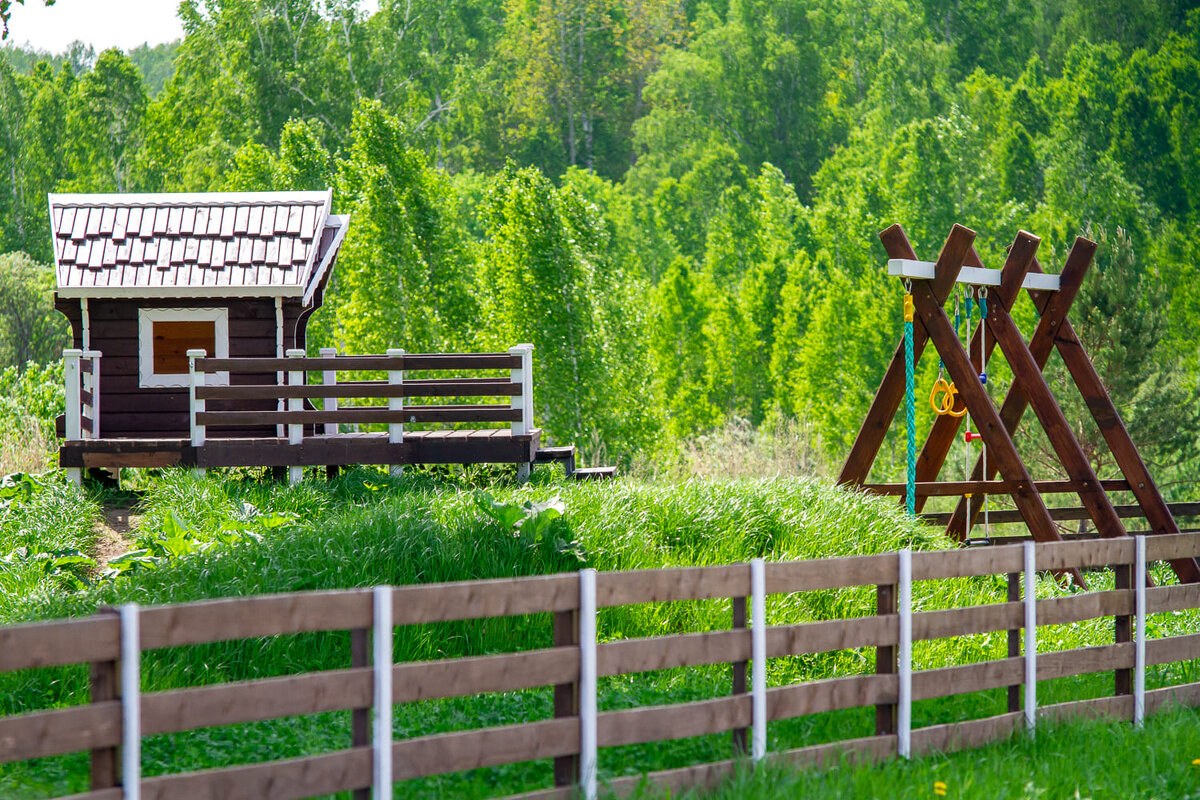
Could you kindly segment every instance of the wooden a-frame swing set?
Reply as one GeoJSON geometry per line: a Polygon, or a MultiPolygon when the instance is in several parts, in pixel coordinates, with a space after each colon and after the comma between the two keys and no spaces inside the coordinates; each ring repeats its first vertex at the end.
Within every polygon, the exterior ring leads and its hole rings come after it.
{"type": "MultiPolygon", "coordinates": [[[[866,482],[885,436],[908,390],[912,403],[905,341],[899,344],[839,476],[838,484],[858,486],[876,493],[902,496],[911,491],[910,510],[919,514],[929,496],[959,496],[946,533],[959,541],[967,541],[989,495],[1009,494],[1034,541],[1062,540],[1042,494],[1076,493],[1100,537],[1128,536],[1108,491],[1131,491],[1153,534],[1179,533],[1179,528],[1067,316],[1095,254],[1096,243],[1077,237],[1058,276],[1045,275],[1035,256],[1041,239],[1023,230],[1017,234],[1001,270],[986,270],[973,246],[976,232],[955,224],[934,263],[919,261],[901,226],[893,225],[879,235],[890,260],[889,273],[903,279],[912,296],[911,359],[919,359],[927,343],[933,344],[954,386],[933,404],[939,412],[904,484],[872,484],[866,482]],[[1122,473],[1125,480],[1099,481],[1044,377],[1043,369],[1056,348],[1122,473]],[[1031,407],[1068,479],[1034,482],[1012,439],[1026,409],[1031,407]],[[967,481],[937,481],[959,431],[965,410],[979,430],[967,436],[981,439],[984,448],[967,481]],[[983,294],[986,310],[965,349],[943,307],[960,282],[983,294]],[[985,387],[987,361],[998,344],[1012,370],[1013,382],[998,410],[985,387]],[[1032,337],[1027,343],[1009,313],[1021,289],[1026,289],[1040,317],[1032,337]]],[[[1192,556],[1169,561],[1180,582],[1200,582],[1200,564],[1192,556]]]]}

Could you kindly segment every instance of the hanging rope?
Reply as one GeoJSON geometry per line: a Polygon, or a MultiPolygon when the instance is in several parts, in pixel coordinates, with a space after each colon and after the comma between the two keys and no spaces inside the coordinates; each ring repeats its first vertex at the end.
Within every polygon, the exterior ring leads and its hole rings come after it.
{"type": "MultiPolygon", "coordinates": [[[[986,347],[987,294],[988,290],[985,287],[979,300],[981,324],[980,372],[979,377],[986,395],[987,388],[986,347]]],[[[985,526],[985,538],[990,538],[988,496],[985,491],[983,495],[983,510],[985,526]]],[[[982,441],[982,477],[985,482],[988,478],[987,463],[987,453],[988,449],[986,441],[982,441]]]]}
{"type": "Polygon", "coordinates": [[[913,342],[914,310],[913,297],[910,291],[905,295],[904,303],[905,377],[906,381],[907,465],[906,505],[909,514],[915,516],[915,493],[916,457],[914,354],[913,342]]]}

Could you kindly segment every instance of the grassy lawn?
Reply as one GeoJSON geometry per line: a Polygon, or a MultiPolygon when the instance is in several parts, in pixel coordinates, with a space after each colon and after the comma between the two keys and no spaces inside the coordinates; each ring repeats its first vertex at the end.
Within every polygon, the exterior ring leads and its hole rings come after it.
{"type": "MultiPolygon", "coordinates": [[[[152,604],[248,594],[542,574],[592,567],[605,570],[730,563],[758,556],[780,560],[950,546],[940,533],[907,518],[892,501],[842,491],[813,480],[581,484],[557,482],[545,469],[526,487],[479,471],[469,476],[415,472],[394,481],[378,471],[357,470],[334,481],[282,486],[239,471],[196,480],[187,474],[141,475],[137,556],[119,578],[88,578],[84,565],[39,556],[38,542],[51,541],[55,552],[87,551],[101,501],[114,499],[97,489],[75,490],[54,480],[9,501],[0,524],[0,558],[11,557],[0,573],[0,619],[6,622],[89,613],[100,606],[129,601],[152,604]],[[563,515],[543,526],[516,528],[497,518],[496,508],[558,499],[563,515]]],[[[149,691],[349,666],[349,634],[327,632],[148,652],[143,659],[143,689],[149,691]]],[[[148,775],[324,752],[349,744],[349,713],[328,714],[146,738],[143,770],[148,775]]],[[[394,640],[397,661],[445,658],[550,646],[548,614],[399,629],[394,640]]],[[[549,689],[405,705],[396,708],[397,738],[551,717],[549,689]]],[[[600,709],[607,710],[715,697],[730,691],[729,666],[669,670],[605,679],[600,684],[600,709]]],[[[600,640],[729,628],[729,600],[635,606],[601,611],[600,640]]],[[[827,797],[872,797],[870,787],[895,779],[911,794],[926,776],[915,763],[862,770],[832,770],[815,776],[756,775],[735,781],[736,792],[811,795],[809,780],[832,787],[827,797]]],[[[602,779],[730,757],[728,734],[603,750],[600,761],[602,779]]],[[[0,675],[0,714],[87,702],[85,668],[74,667],[0,675]]],[[[411,797],[500,795],[549,785],[550,764],[535,762],[412,782],[400,788],[411,797]]],[[[87,757],[82,754],[0,767],[0,797],[32,798],[86,789],[87,757]]],[[[872,614],[875,589],[866,587],[769,597],[768,621],[777,624],[872,614]]],[[[772,751],[866,735],[873,730],[873,709],[858,709],[772,723],[769,733],[772,751]]],[[[771,685],[872,672],[873,650],[772,659],[767,677],[771,685]]],[[[917,608],[934,609],[1004,601],[1004,584],[996,577],[918,583],[913,590],[917,608]]],[[[918,643],[914,656],[918,669],[1004,657],[1004,633],[918,643]]],[[[921,702],[913,710],[917,727],[1004,712],[1002,691],[921,702]]],[[[1112,642],[1112,623],[1097,621],[1040,630],[1044,651],[1112,642]]],[[[1110,673],[1042,683],[1038,699],[1050,703],[1111,693],[1110,673]]],[[[1199,630],[1200,614],[1156,615],[1150,635],[1165,636],[1199,630]]],[[[1148,687],[1199,679],[1193,662],[1149,671],[1148,687]]],[[[953,796],[1056,797],[1074,794],[1019,794],[1026,783],[999,771],[996,785],[1006,789],[953,796]]],[[[961,790],[975,754],[949,757],[961,790]]],[[[1067,749],[1069,733],[1039,734],[1037,749],[1061,736],[1067,749]]],[[[1067,591],[1048,579],[1038,586],[1047,597],[1067,591]]],[[[1093,575],[1092,589],[1111,585],[1111,578],[1093,575]]]]}

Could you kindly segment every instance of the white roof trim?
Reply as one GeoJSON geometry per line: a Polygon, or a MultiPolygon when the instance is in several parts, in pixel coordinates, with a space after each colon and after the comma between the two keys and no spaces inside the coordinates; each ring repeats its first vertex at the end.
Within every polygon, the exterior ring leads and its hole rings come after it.
{"type": "Polygon", "coordinates": [[[330,207],[332,194],[330,190],[318,191],[182,193],[123,193],[102,194],[80,193],[48,194],[49,206],[106,206],[217,205],[243,205],[289,203],[325,203],[326,209],[330,207]]]}
{"type": "Polygon", "coordinates": [[[59,298],[84,298],[105,299],[128,298],[161,298],[166,299],[185,298],[250,297],[301,297],[305,287],[298,285],[288,285],[272,284],[267,285],[215,286],[137,286],[61,287],[56,290],[59,298]]]}
{"type": "Polygon", "coordinates": [[[324,276],[328,271],[336,258],[346,235],[350,224],[350,215],[329,215],[326,222],[336,222],[339,227],[319,266],[309,281],[303,296],[303,305],[307,306],[311,303],[316,290],[324,276]]]}

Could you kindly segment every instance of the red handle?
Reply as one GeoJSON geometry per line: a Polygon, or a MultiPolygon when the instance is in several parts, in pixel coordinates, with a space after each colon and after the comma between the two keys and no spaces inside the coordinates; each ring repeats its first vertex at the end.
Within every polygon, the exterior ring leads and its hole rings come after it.
{"type": "Polygon", "coordinates": [[[964,435],[964,441],[969,444],[972,442],[983,438],[981,433],[974,432],[967,430],[964,435]]]}

